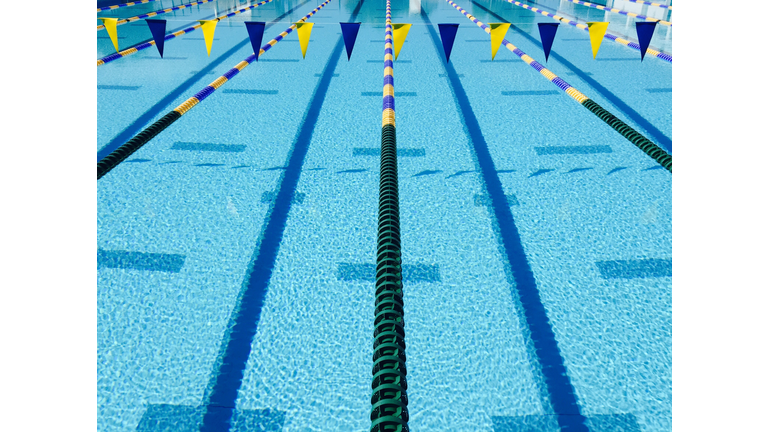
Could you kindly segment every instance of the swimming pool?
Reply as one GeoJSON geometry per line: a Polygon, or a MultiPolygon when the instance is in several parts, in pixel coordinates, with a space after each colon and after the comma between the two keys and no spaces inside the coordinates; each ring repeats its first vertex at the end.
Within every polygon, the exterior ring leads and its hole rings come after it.
{"type": "MultiPolygon", "coordinates": [[[[320,1],[275,0],[218,22],[209,58],[200,29],[166,42],[162,60],[154,46],[98,67],[97,161],[102,159],[254,53],[243,21],[266,21],[263,45],[318,7],[305,59],[294,31],[98,180],[98,428],[105,431],[218,430],[229,421],[232,430],[353,431],[370,430],[373,354],[386,0],[320,1]],[[339,22],[362,22],[351,57],[347,62],[339,22]]],[[[393,66],[407,375],[408,427],[414,431],[518,431],[523,430],[662,431],[671,429],[671,173],[503,45],[492,62],[488,35],[446,0],[391,1],[392,21],[413,24],[393,66]],[[438,23],[459,23],[449,64],[444,61],[438,23]]],[[[549,61],[545,62],[536,24],[554,19],[502,0],[457,0],[453,3],[482,23],[511,22],[506,39],[590,99],[671,154],[672,64],[605,39],[593,60],[586,30],[560,24],[549,61]]],[[[636,34],[627,17],[564,1],[524,3],[578,21],[610,21],[608,32],[631,41],[636,34]]],[[[257,3],[219,0],[164,14],[170,33],[257,3]]],[[[118,26],[120,50],[151,39],[147,24],[140,21],[118,26]]],[[[181,4],[159,1],[98,14],[104,16],[128,17],[181,4]]],[[[651,46],[671,55],[671,31],[658,25],[651,46]]],[[[99,31],[97,59],[115,52],[105,31],[99,31]]],[[[616,1],[613,6],[651,16],[653,7],[616,1]]]]}

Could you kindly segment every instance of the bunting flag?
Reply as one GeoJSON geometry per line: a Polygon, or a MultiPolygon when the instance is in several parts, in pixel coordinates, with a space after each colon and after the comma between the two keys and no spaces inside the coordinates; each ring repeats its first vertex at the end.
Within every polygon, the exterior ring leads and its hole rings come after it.
{"type": "Polygon", "coordinates": [[[302,51],[303,59],[305,56],[312,29],[314,23],[302,22],[295,23],[297,27],[297,32],[299,39],[302,51]]]}
{"type": "Polygon", "coordinates": [[[202,25],[201,29],[202,29],[206,45],[208,56],[210,56],[210,53],[214,36],[216,25],[218,22],[218,20],[197,20],[202,25]]]}
{"type": "Polygon", "coordinates": [[[165,38],[166,20],[154,19],[145,19],[148,25],[154,40],[157,48],[162,59],[163,55],[164,44],[165,38]]]}
{"type": "Polygon", "coordinates": [[[452,50],[452,46],[455,40],[455,38],[458,28],[459,24],[455,23],[450,24],[447,23],[443,24],[438,24],[440,35],[442,42],[446,59],[446,62],[449,62],[450,55],[452,50]]]}
{"type": "Polygon", "coordinates": [[[392,37],[394,44],[395,61],[397,60],[400,51],[405,41],[410,28],[412,24],[396,24],[392,24],[393,29],[393,33],[392,37]]]}
{"type": "Polygon", "coordinates": [[[114,18],[99,18],[103,23],[114,46],[116,51],[119,52],[117,36],[117,31],[116,27],[118,19],[114,18]]]}
{"type": "Polygon", "coordinates": [[[356,39],[359,29],[361,22],[355,23],[340,23],[346,51],[348,55],[348,62],[350,59],[351,55],[356,39]]]}
{"type": "Polygon", "coordinates": [[[652,38],[657,22],[636,22],[636,28],[641,55],[641,63],[643,59],[652,38]]]}
{"type": "Polygon", "coordinates": [[[589,29],[590,40],[592,48],[593,55],[593,59],[595,59],[600,46],[603,39],[607,30],[609,23],[607,22],[587,22],[589,29]]]}
{"type": "Polygon", "coordinates": [[[253,51],[256,56],[256,61],[258,61],[259,53],[261,49],[261,44],[265,27],[265,22],[255,22],[247,21],[245,23],[249,36],[253,51]]]}
{"type": "Polygon", "coordinates": [[[500,47],[508,29],[510,27],[510,23],[489,23],[491,37],[492,51],[492,60],[494,59],[497,52],[500,47]]]}
{"type": "Polygon", "coordinates": [[[545,62],[547,62],[556,33],[559,23],[538,23],[539,31],[543,49],[545,54],[545,62]]]}

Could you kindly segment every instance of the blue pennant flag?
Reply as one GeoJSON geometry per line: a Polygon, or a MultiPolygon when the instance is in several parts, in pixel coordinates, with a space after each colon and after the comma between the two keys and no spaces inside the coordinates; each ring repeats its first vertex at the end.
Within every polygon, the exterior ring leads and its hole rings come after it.
{"type": "Polygon", "coordinates": [[[643,59],[652,38],[657,22],[636,22],[636,28],[641,55],[641,63],[643,59]]]}
{"type": "Polygon", "coordinates": [[[253,51],[256,56],[256,61],[258,61],[259,53],[261,49],[261,44],[265,27],[265,22],[250,22],[246,21],[245,23],[249,36],[253,51]]]}
{"type": "Polygon", "coordinates": [[[452,49],[452,48],[458,28],[459,24],[453,23],[439,23],[438,25],[446,59],[448,63],[452,49]]]}
{"type": "Polygon", "coordinates": [[[545,54],[545,62],[548,62],[548,57],[550,53],[559,23],[538,23],[539,31],[543,49],[545,54]]]}
{"type": "Polygon", "coordinates": [[[163,56],[164,44],[165,38],[166,20],[154,19],[145,19],[148,25],[154,40],[157,48],[162,59],[163,56]]]}
{"type": "Polygon", "coordinates": [[[354,46],[361,22],[355,23],[340,23],[346,51],[348,55],[348,61],[350,60],[352,51],[354,46]]]}

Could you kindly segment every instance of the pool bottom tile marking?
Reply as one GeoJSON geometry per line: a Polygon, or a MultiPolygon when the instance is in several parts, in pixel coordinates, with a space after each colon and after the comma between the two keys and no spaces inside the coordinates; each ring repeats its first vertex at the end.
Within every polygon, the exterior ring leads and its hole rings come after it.
{"type": "MultiPolygon", "coordinates": [[[[164,404],[149,404],[138,425],[136,432],[199,432],[201,426],[204,413],[202,406],[191,406],[164,404]]],[[[262,410],[235,410],[232,431],[237,432],[265,431],[278,432],[282,430],[286,417],[286,412],[275,410],[266,409],[262,410]]]]}
{"type": "Polygon", "coordinates": [[[178,273],[182,268],[185,262],[186,256],[178,254],[149,253],[120,250],[110,250],[98,249],[97,254],[97,267],[102,268],[121,269],[178,273]]]}
{"type": "Polygon", "coordinates": [[[587,154],[608,153],[612,153],[611,147],[606,145],[593,145],[589,146],[548,146],[534,147],[534,149],[538,155],[553,155],[576,154],[587,154]]]}
{"type": "Polygon", "coordinates": [[[246,149],[245,145],[220,144],[214,143],[177,142],[176,142],[170,147],[170,150],[189,151],[219,152],[232,153],[237,153],[242,152],[246,149]]]}
{"type": "Polygon", "coordinates": [[[632,279],[641,278],[672,277],[672,259],[636,259],[634,260],[625,260],[599,261],[595,263],[599,270],[600,274],[603,279],[632,279]]]}
{"type": "MultiPolygon", "coordinates": [[[[343,262],[338,264],[336,276],[338,280],[347,281],[361,281],[375,283],[376,269],[376,264],[354,263],[349,263],[343,262]]],[[[441,282],[440,274],[438,265],[418,264],[403,264],[403,280],[410,282],[441,282]]]]}
{"type": "MultiPolygon", "coordinates": [[[[540,415],[528,415],[524,416],[492,416],[493,432],[518,432],[527,431],[536,432],[560,432],[561,430],[556,419],[552,416],[540,415]]],[[[634,415],[630,413],[620,413],[622,414],[594,415],[586,416],[586,424],[590,432],[642,432],[634,415]]]]}
{"type": "MultiPolygon", "coordinates": [[[[397,156],[402,157],[423,157],[427,154],[424,148],[398,148],[397,151],[397,156]]],[[[377,157],[381,155],[381,148],[353,148],[353,156],[375,156],[377,157]]],[[[380,96],[382,94],[377,94],[380,96]]]]}

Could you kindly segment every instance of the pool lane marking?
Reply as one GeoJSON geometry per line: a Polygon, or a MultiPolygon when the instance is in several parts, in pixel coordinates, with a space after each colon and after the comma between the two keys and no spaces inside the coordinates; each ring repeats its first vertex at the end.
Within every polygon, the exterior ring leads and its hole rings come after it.
{"type": "MultiPolygon", "coordinates": [[[[593,113],[632,143],[668,170],[672,172],[672,156],[655,144],[603,108],[556,75],[505,39],[501,43],[508,49],[540,73],[559,88],[593,113]]],[[[482,23],[451,0],[444,0],[473,22],[490,35],[490,27],[482,23]]]]}
{"type": "MultiPolygon", "coordinates": [[[[624,114],[645,130],[656,140],[660,143],[662,148],[668,153],[672,151],[672,143],[671,139],[621,99],[615,95],[593,78],[591,78],[592,73],[584,72],[554,51],[549,54],[573,72],[566,72],[566,74],[577,75],[624,114]]],[[[522,36],[528,39],[531,43],[541,46],[541,42],[527,33],[523,31],[513,24],[509,27],[516,31],[522,36]]],[[[470,0],[474,5],[500,20],[500,22],[508,22],[503,18],[474,0],[470,0]]],[[[520,62],[518,58],[514,60],[520,62]]],[[[491,60],[485,60],[487,63],[491,60]]]]}
{"type": "MultiPolygon", "coordinates": [[[[244,69],[252,62],[265,53],[296,28],[295,22],[287,29],[261,47],[258,54],[252,54],[190,98],[130,140],[97,163],[97,180],[110,171],[126,158],[140,148],[155,136],[213,93],[217,89],[244,69]]],[[[304,22],[329,3],[331,0],[326,1],[302,18],[297,22],[304,22]]]]}
{"type": "Polygon", "coordinates": [[[127,7],[145,3],[157,1],[158,0],[139,0],[141,1],[137,1],[120,4],[105,7],[97,8],[97,12],[107,11],[124,7],[127,7]]]}
{"type": "MultiPolygon", "coordinates": [[[[589,32],[587,25],[578,23],[563,17],[521,3],[515,0],[503,0],[507,2],[554,19],[589,32]]],[[[606,33],[604,37],[620,44],[634,49],[640,52],[640,47],[638,44],[616,36],[609,33],[606,33]]],[[[672,55],[653,49],[649,47],[646,52],[646,55],[650,55],[671,63],[672,63],[672,55]]]]}
{"type": "MultiPolygon", "coordinates": [[[[513,298],[518,297],[534,348],[534,354],[541,368],[540,370],[545,382],[547,396],[561,428],[572,432],[589,430],[585,425],[586,419],[582,413],[553,330],[542,301],[534,274],[527,257],[508,199],[501,182],[487,143],[468,97],[451,63],[443,63],[459,114],[463,120],[477,167],[480,171],[490,202],[489,210],[499,230],[495,230],[500,238],[500,244],[514,279],[514,287],[510,287],[513,298]]],[[[438,54],[442,49],[440,39],[433,28],[429,26],[431,39],[438,54]]],[[[429,17],[422,11],[422,19],[429,23],[429,17]]]]}
{"type": "MultiPolygon", "coordinates": [[[[111,54],[107,56],[97,60],[97,67],[135,53],[148,48],[156,44],[154,40],[152,40],[137,45],[116,53],[111,54]]],[[[216,18],[214,20],[219,21],[255,8],[273,1],[275,0],[265,0],[261,2],[216,18]]],[[[199,23],[191,27],[166,35],[164,39],[166,41],[173,39],[184,34],[189,33],[203,26],[199,23]]]]}
{"type": "MultiPolygon", "coordinates": [[[[165,9],[147,13],[132,17],[123,19],[117,21],[116,25],[120,25],[131,22],[152,17],[173,11],[183,9],[200,4],[211,2],[217,0],[202,0],[193,3],[180,5],[175,7],[165,9]]],[[[102,24],[97,26],[97,31],[105,28],[106,27],[102,24]]]]}
{"type": "Polygon", "coordinates": [[[673,26],[671,22],[641,15],[635,13],[623,11],[619,9],[605,7],[605,6],[598,5],[588,2],[577,0],[566,0],[568,1],[577,4],[605,11],[622,14],[631,17],[645,20],[646,21],[656,22],[659,24],[667,26],[673,26]]]}
{"type": "MultiPolygon", "coordinates": [[[[219,432],[229,430],[229,422],[236,408],[236,404],[254,339],[260,322],[260,316],[292,205],[292,198],[295,193],[316,125],[335,69],[344,49],[344,38],[339,38],[317,84],[288,154],[287,166],[280,178],[274,203],[265,217],[259,239],[249,262],[243,286],[227,326],[228,331],[223,337],[219,357],[209,384],[203,402],[207,407],[201,431],[219,432]]],[[[349,21],[355,20],[363,4],[361,0],[353,11],[349,21]]]]}

